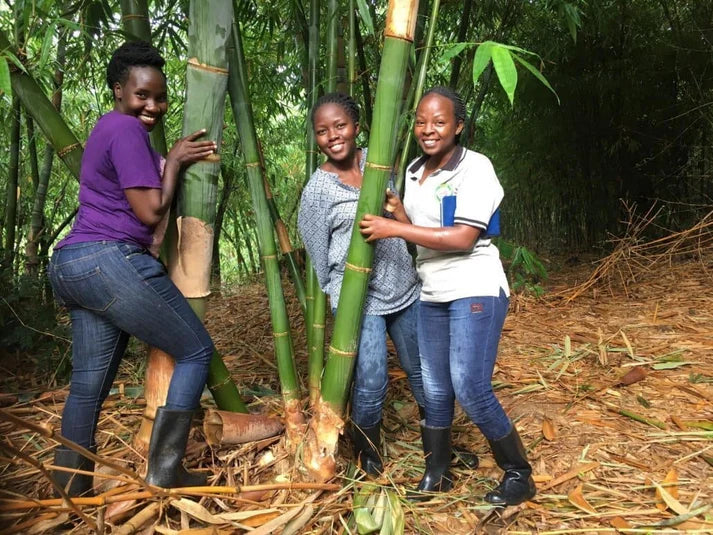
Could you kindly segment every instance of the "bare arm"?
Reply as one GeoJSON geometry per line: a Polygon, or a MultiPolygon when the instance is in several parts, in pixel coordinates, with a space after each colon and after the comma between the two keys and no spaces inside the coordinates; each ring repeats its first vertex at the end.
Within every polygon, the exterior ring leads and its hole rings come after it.
{"type": "Polygon", "coordinates": [[[405,240],[430,249],[442,251],[466,251],[471,250],[481,233],[480,229],[466,225],[458,224],[451,227],[423,227],[404,222],[367,214],[360,223],[360,230],[368,242],[389,237],[400,237],[405,240]]]}
{"type": "Polygon", "coordinates": [[[389,189],[386,189],[386,199],[384,207],[385,210],[393,215],[396,220],[401,222],[410,224],[411,222],[406,212],[401,200],[396,193],[389,189]]]}
{"type": "Polygon", "coordinates": [[[158,224],[170,206],[174,196],[181,168],[194,162],[198,161],[215,152],[217,147],[215,141],[197,141],[195,140],[205,134],[205,130],[199,130],[178,141],[167,155],[161,188],[128,188],[124,190],[128,201],[137,218],[147,226],[152,227],[158,224]]]}

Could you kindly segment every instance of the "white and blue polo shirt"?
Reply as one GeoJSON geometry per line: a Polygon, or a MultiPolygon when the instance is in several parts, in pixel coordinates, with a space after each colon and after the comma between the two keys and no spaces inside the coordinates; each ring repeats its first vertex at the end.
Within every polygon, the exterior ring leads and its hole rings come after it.
{"type": "Polygon", "coordinates": [[[421,300],[433,302],[448,302],[461,298],[477,296],[499,296],[501,289],[509,296],[508,283],[499,256],[498,249],[485,234],[485,230],[503,198],[504,193],[489,159],[482,154],[457,146],[449,161],[419,184],[428,156],[423,156],[413,161],[406,170],[404,208],[413,225],[427,227],[438,227],[460,224],[472,226],[481,230],[481,235],[470,251],[447,252],[417,246],[417,270],[422,283],[421,300]]]}

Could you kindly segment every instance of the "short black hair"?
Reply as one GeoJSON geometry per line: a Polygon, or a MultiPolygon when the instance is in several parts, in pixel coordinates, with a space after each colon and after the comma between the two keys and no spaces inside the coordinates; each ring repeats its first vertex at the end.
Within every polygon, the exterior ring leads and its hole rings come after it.
{"type": "Polygon", "coordinates": [[[163,74],[163,68],[165,61],[156,48],[146,41],[133,41],[131,42],[126,42],[114,51],[108,65],[106,79],[109,89],[113,91],[114,84],[118,82],[122,85],[126,82],[131,68],[136,67],[154,67],[163,74]]]}
{"type": "Polygon", "coordinates": [[[335,104],[341,106],[354,123],[355,125],[359,123],[360,110],[356,101],[349,95],[339,92],[332,92],[324,95],[318,99],[311,111],[311,121],[313,125],[316,113],[319,108],[326,104],[335,104]]]}
{"type": "Polygon", "coordinates": [[[465,123],[466,117],[466,110],[465,105],[460,95],[451,88],[444,86],[435,86],[425,92],[421,98],[421,101],[430,94],[436,94],[444,97],[452,101],[454,109],[454,113],[457,121],[461,121],[465,123]]]}

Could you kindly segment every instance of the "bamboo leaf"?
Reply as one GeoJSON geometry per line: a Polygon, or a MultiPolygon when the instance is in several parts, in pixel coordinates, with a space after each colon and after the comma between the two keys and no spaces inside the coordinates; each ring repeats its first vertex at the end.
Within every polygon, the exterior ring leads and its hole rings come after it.
{"type": "Polygon", "coordinates": [[[589,504],[583,495],[583,489],[582,484],[580,484],[568,494],[568,499],[575,507],[586,512],[595,514],[596,510],[589,504]]]}
{"type": "Polygon", "coordinates": [[[403,535],[405,528],[405,515],[398,496],[392,491],[387,491],[389,507],[391,512],[392,526],[392,533],[396,535],[403,535]]]}
{"type": "Polygon", "coordinates": [[[663,362],[651,365],[654,370],[665,370],[672,369],[696,363],[692,361],[671,361],[669,362],[663,362]]]}
{"type": "Polygon", "coordinates": [[[52,43],[56,29],[56,22],[52,22],[48,27],[45,33],[41,48],[40,55],[39,68],[40,70],[44,69],[49,57],[49,55],[52,49],[52,43]]]}
{"type": "Polygon", "coordinates": [[[446,48],[438,59],[438,63],[445,63],[449,61],[461,53],[464,49],[470,45],[469,43],[452,43],[446,48]]]}
{"type": "Polygon", "coordinates": [[[473,83],[475,84],[487,66],[491,59],[492,50],[494,43],[490,41],[486,41],[477,47],[473,61],[473,83]]]}
{"type": "Polygon", "coordinates": [[[517,71],[510,51],[504,47],[500,46],[494,46],[491,53],[491,56],[495,70],[501,85],[505,91],[511,104],[514,105],[514,95],[517,84],[517,71]]]}
{"type": "Polygon", "coordinates": [[[653,484],[657,490],[657,493],[663,501],[671,510],[680,515],[686,514],[690,511],[683,505],[664,488],[659,484],[653,481],[653,484]]]}
{"type": "Polygon", "coordinates": [[[6,94],[10,97],[12,97],[12,93],[11,80],[9,68],[6,58],[2,57],[0,59],[0,91],[6,94]]]}
{"type": "Polygon", "coordinates": [[[366,0],[357,0],[357,5],[359,13],[360,18],[364,23],[366,27],[367,31],[369,35],[374,35],[375,31],[374,28],[374,24],[366,2],[366,0]]]}
{"type": "Polygon", "coordinates": [[[674,517],[663,520],[653,525],[653,527],[666,527],[675,526],[694,518],[709,510],[712,504],[706,504],[690,512],[678,515],[674,517]]]}
{"type": "Polygon", "coordinates": [[[551,419],[547,417],[543,418],[542,429],[544,438],[548,441],[555,440],[557,434],[555,426],[551,419]]]}
{"type": "Polygon", "coordinates": [[[560,99],[555,91],[548,81],[540,71],[530,63],[518,55],[514,53],[514,58],[530,72],[534,76],[554,94],[557,99],[558,104],[560,104],[560,99]]]}
{"type": "MultiPolygon", "coordinates": [[[[664,479],[662,483],[666,485],[666,490],[674,499],[678,499],[678,475],[676,469],[671,469],[664,479]]],[[[663,512],[667,507],[667,506],[659,489],[657,487],[656,492],[656,496],[657,502],[656,507],[663,512]]]]}

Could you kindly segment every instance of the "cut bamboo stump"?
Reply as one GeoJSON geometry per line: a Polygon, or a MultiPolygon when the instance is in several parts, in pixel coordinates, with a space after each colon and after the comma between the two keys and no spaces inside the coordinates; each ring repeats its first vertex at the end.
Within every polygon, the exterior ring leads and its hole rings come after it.
{"type": "Polygon", "coordinates": [[[284,430],[284,426],[280,418],[258,414],[247,414],[216,410],[208,410],[204,417],[203,427],[207,443],[213,446],[231,444],[239,444],[256,441],[275,436],[284,430]]]}

